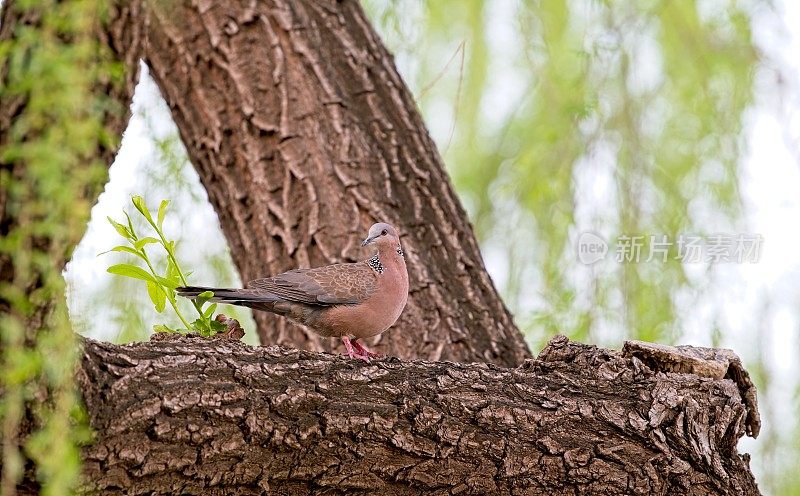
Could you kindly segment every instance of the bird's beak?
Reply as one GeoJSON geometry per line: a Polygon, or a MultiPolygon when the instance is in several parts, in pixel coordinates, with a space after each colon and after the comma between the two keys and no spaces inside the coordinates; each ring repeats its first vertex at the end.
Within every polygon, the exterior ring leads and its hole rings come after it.
{"type": "Polygon", "coordinates": [[[374,237],[369,237],[362,241],[361,246],[366,246],[371,243],[372,243],[376,236],[372,236],[374,237]]]}

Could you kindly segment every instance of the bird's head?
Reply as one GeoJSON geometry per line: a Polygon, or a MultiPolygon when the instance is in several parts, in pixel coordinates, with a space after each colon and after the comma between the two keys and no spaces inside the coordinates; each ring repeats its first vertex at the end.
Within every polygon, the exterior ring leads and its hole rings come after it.
{"type": "Polygon", "coordinates": [[[394,249],[400,245],[400,239],[394,227],[386,223],[377,223],[372,225],[365,240],[362,242],[362,246],[374,244],[379,248],[383,247],[387,247],[394,249]]]}

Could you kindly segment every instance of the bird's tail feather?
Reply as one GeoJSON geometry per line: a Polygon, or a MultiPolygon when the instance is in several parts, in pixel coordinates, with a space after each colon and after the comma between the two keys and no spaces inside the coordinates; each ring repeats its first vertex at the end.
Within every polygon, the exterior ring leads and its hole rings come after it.
{"type": "Polygon", "coordinates": [[[217,288],[198,286],[188,286],[184,287],[177,287],[176,291],[178,295],[191,299],[195,298],[202,293],[210,290],[215,295],[208,301],[235,305],[250,306],[254,303],[262,302],[266,303],[278,301],[278,297],[269,293],[261,291],[257,292],[246,289],[224,288],[217,288]]]}

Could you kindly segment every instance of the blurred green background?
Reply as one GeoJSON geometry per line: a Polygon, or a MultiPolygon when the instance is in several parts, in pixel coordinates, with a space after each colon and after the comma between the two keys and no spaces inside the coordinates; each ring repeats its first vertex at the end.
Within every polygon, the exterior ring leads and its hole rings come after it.
{"type": "MultiPolygon", "coordinates": [[[[791,2],[701,1],[594,1],[364,0],[364,4],[418,102],[474,226],[492,276],[535,353],[556,332],[586,342],[617,348],[627,338],[673,343],[722,346],[736,350],[756,379],[764,425],[759,440],[743,440],[739,450],[753,453],[752,465],[764,494],[800,495],[800,436],[797,419],[800,343],[800,238],[796,232],[800,211],[798,88],[800,12],[791,2]],[[618,263],[614,257],[619,236],[644,235],[643,255],[651,237],[718,234],[759,234],[764,240],[758,263],[722,264],[680,262],[673,244],[667,262],[618,263]],[[591,266],[579,262],[575,248],[581,233],[592,231],[608,242],[610,254],[591,266]]],[[[179,258],[196,271],[193,280],[235,285],[239,283],[214,213],[182,147],[166,107],[145,71],[134,101],[134,115],[88,230],[67,270],[69,304],[72,321],[86,335],[122,342],[146,339],[146,330],[165,317],[155,314],[140,283],[106,274],[104,268],[125,258],[118,253],[95,257],[117,243],[105,216],[119,217],[133,193],[143,193],[152,207],[165,197],[173,200],[165,229],[179,239],[179,258]]],[[[249,313],[234,310],[249,331],[247,339],[256,342],[249,313]]]]}

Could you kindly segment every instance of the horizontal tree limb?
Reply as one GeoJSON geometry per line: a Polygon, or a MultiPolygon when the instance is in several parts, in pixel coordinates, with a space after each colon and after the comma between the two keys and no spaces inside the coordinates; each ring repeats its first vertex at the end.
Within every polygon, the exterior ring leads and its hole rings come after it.
{"type": "Polygon", "coordinates": [[[745,455],[737,454],[737,440],[745,434],[749,413],[735,380],[659,370],[664,357],[642,356],[641,347],[623,353],[575,343],[561,336],[553,338],[538,358],[512,370],[491,365],[381,359],[369,364],[334,355],[271,347],[251,347],[235,341],[183,337],[121,346],[86,339],[79,378],[96,439],[84,452],[86,476],[91,488],[107,494],[401,494],[759,494],[745,455]]]}

